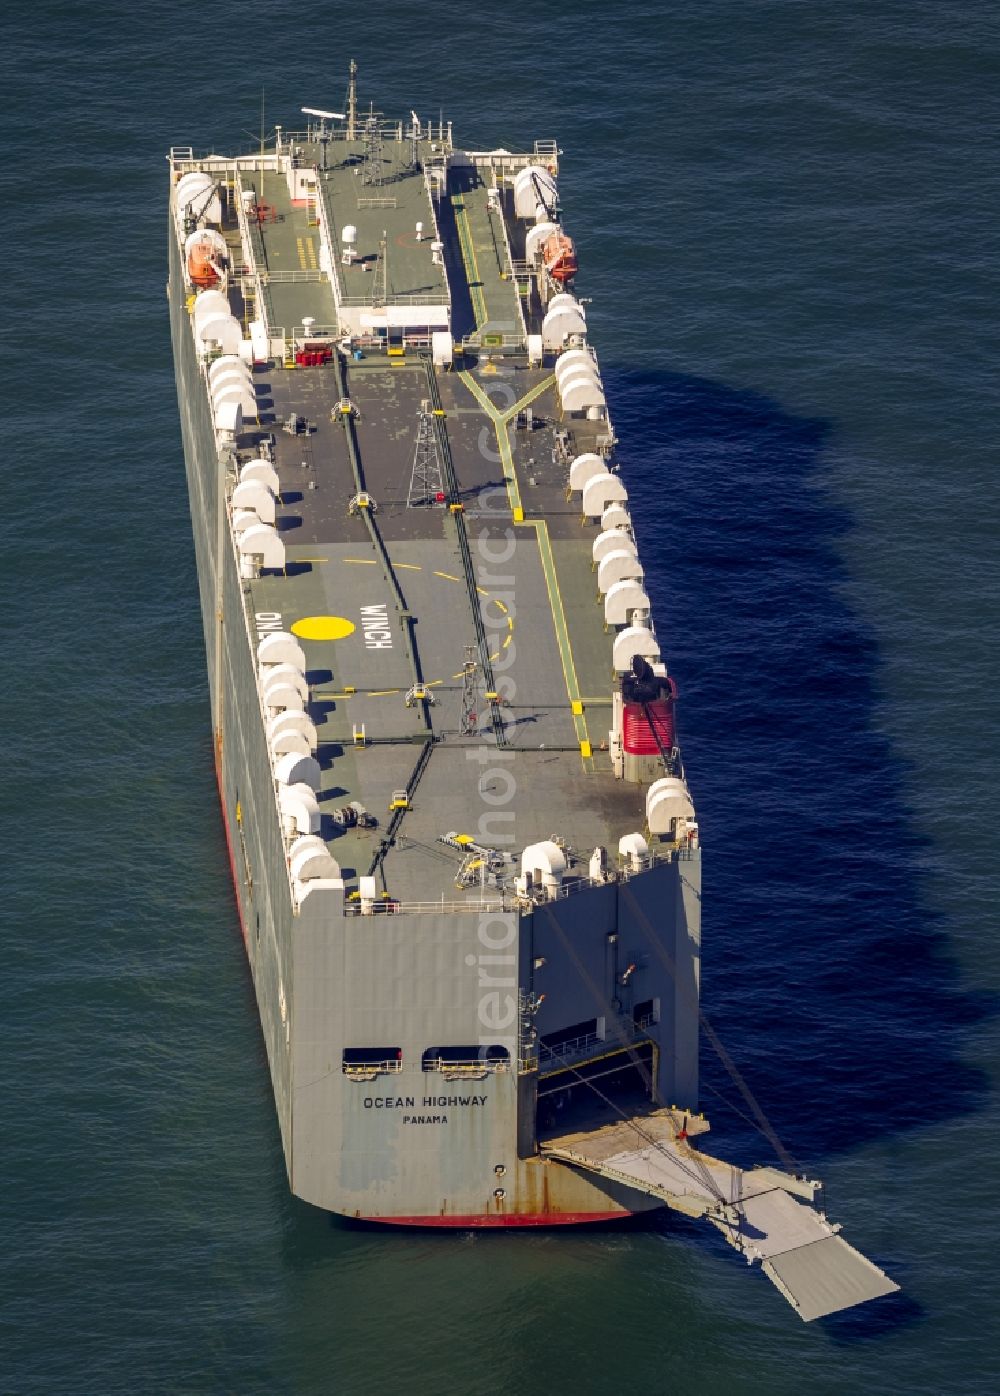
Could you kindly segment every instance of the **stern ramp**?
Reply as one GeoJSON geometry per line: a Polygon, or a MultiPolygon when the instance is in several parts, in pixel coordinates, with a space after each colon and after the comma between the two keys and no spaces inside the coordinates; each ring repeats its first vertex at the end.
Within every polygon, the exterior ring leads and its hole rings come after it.
{"type": "Polygon", "coordinates": [[[805,1322],[899,1290],[899,1286],[838,1234],[840,1227],[829,1222],[820,1208],[821,1184],[767,1166],[744,1170],[700,1151],[687,1137],[708,1127],[699,1117],[690,1121],[677,1111],[659,1110],[589,1132],[561,1136],[541,1144],[542,1156],[598,1175],[662,1200],[669,1208],[712,1223],[750,1264],[759,1261],[764,1272],[805,1322]]]}

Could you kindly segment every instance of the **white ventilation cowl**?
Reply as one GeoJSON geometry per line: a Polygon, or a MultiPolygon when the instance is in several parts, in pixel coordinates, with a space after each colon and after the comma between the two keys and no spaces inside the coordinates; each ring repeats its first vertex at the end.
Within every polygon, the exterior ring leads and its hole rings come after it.
{"type": "Polygon", "coordinates": [[[274,495],[262,481],[248,480],[239,483],[233,491],[232,502],[234,508],[253,509],[262,523],[274,524],[276,517],[276,501],[274,495]]]}
{"type": "Polygon", "coordinates": [[[258,557],[262,559],[261,564],[264,568],[275,570],[283,570],[285,565],[285,546],[272,525],[260,524],[245,531],[239,541],[239,550],[244,557],[258,557]]]}
{"type": "Polygon", "coordinates": [[[301,709],[292,708],[275,713],[267,720],[266,733],[269,745],[287,731],[294,732],[305,740],[310,751],[315,752],[318,743],[316,727],[311,718],[301,709]]]}
{"type": "Polygon", "coordinates": [[[609,504],[616,501],[622,503],[627,502],[628,494],[624,484],[618,475],[606,473],[594,476],[584,487],[581,506],[583,515],[587,517],[601,517],[609,504]]]}
{"type": "Polygon", "coordinates": [[[604,530],[597,535],[592,546],[592,561],[598,565],[609,553],[621,550],[630,550],[637,555],[636,545],[630,533],[623,527],[604,530]]]}
{"type": "Polygon", "coordinates": [[[287,852],[289,871],[292,878],[304,882],[317,878],[337,879],[342,874],[339,865],[330,853],[323,839],[314,835],[308,835],[297,838],[287,852]]]}
{"type": "Polygon", "coordinates": [[[647,617],[651,608],[649,598],[638,579],[624,579],[614,582],[605,595],[604,612],[606,625],[627,625],[632,621],[637,612],[647,617]]]}
{"type": "Polygon", "coordinates": [[[261,459],[255,459],[248,462],[241,467],[239,477],[241,483],[251,479],[260,481],[268,487],[277,497],[280,493],[279,478],[276,470],[268,461],[261,459]]]}
{"type": "Polygon", "coordinates": [[[610,551],[601,560],[598,566],[598,591],[605,596],[615,583],[626,579],[643,580],[644,570],[638,559],[634,548],[625,547],[610,551]]]}
{"type": "Polygon", "coordinates": [[[618,674],[623,674],[630,669],[633,657],[638,654],[652,662],[660,660],[660,653],[655,634],[646,626],[633,625],[619,632],[615,637],[613,647],[613,669],[618,674]]]}
{"type": "Polygon", "coordinates": [[[314,791],[306,783],[289,786],[279,786],[278,791],[279,808],[286,837],[295,833],[304,834],[318,833],[320,826],[320,812],[314,791]]]}
{"type": "Polygon", "coordinates": [[[304,704],[309,698],[309,688],[305,676],[295,664],[285,662],[272,666],[267,666],[261,671],[260,680],[263,694],[266,700],[269,693],[279,685],[292,687],[299,695],[304,704]]]}
{"type": "Polygon", "coordinates": [[[569,486],[572,491],[582,491],[590,480],[598,475],[607,473],[607,464],[603,457],[593,452],[588,452],[574,458],[570,466],[569,477],[569,486]]]}
{"type": "Polygon", "coordinates": [[[678,777],[664,777],[653,782],[646,793],[646,810],[647,824],[652,835],[679,835],[678,821],[689,821],[694,819],[694,807],[686,783],[678,777]]]}
{"type": "Polygon", "coordinates": [[[262,638],[257,647],[258,663],[262,665],[291,665],[303,675],[307,667],[304,651],[294,636],[287,631],[271,631],[262,638]]]}
{"type": "Polygon", "coordinates": [[[619,855],[626,863],[631,871],[640,871],[646,866],[649,854],[649,846],[642,834],[635,832],[623,836],[619,841],[618,848],[619,855]]]}

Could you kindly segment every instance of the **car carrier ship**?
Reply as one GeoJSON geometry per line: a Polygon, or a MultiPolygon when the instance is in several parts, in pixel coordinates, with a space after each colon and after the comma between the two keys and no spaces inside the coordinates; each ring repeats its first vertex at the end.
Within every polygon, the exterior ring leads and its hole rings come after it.
{"type": "Polygon", "coordinates": [[[652,618],[628,490],[558,193],[559,147],[546,139],[520,151],[463,147],[448,124],[360,108],[353,63],[344,113],[309,108],[246,155],[170,150],[169,306],[207,657],[216,768],[242,931],[253,979],[292,1192],[328,1212],[384,1223],[471,1228],[602,1222],[666,1205],[711,1222],[750,1260],[757,1260],[805,1319],[897,1288],[825,1220],[819,1183],[770,1167],[738,1169],[702,1151],[698,1093],[701,840],[676,736],[676,688],[652,618]]]}

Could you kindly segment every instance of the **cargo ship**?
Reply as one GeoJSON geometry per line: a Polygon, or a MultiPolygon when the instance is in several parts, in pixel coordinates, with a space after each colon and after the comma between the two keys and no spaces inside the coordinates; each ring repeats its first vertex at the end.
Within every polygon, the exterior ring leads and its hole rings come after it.
{"type": "Polygon", "coordinates": [[[353,63],[343,113],[307,107],[245,154],[169,150],[169,297],[175,366],[205,640],[216,770],[243,938],[254,985],[291,1192],[328,1213],[398,1226],[519,1227],[605,1222],[667,1206],[710,1222],[749,1260],[757,1260],[805,1319],[897,1288],[836,1233],[816,1181],[776,1167],[737,1168],[703,1151],[698,1086],[702,844],[677,733],[678,690],[653,619],[629,491],[559,191],[560,148],[548,138],[515,150],[463,146],[443,119],[393,118],[359,102],[353,63]]]}

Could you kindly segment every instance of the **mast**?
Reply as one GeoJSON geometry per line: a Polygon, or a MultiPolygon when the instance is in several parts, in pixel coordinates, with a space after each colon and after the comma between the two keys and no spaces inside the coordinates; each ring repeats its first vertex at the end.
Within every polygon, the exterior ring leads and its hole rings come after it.
{"type": "Polygon", "coordinates": [[[347,139],[353,141],[356,137],[356,114],[357,64],[355,60],[351,58],[349,66],[349,84],[347,98],[347,139]]]}

